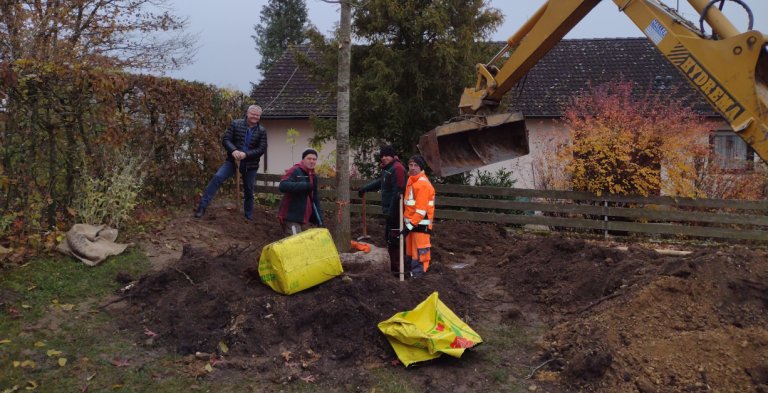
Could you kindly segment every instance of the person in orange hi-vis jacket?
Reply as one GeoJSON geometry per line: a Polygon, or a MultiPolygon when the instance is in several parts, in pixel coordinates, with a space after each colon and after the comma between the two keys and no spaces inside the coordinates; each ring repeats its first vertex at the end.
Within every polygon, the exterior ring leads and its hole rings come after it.
{"type": "Polygon", "coordinates": [[[431,248],[430,236],[433,226],[435,203],[435,190],[425,173],[426,163],[424,158],[420,155],[414,155],[409,159],[408,166],[409,177],[406,185],[404,197],[404,227],[400,235],[405,236],[406,248],[406,269],[410,269],[410,277],[417,278],[421,276],[428,270],[431,258],[430,252],[431,248]]]}

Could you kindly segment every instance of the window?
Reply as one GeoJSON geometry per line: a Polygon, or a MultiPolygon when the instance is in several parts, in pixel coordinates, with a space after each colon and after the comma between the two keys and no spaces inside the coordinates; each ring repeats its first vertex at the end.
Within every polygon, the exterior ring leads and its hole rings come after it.
{"type": "Polygon", "coordinates": [[[753,169],[754,155],[754,150],[750,147],[737,135],[731,131],[721,131],[712,132],[711,139],[712,158],[720,168],[727,170],[743,171],[753,169]]]}

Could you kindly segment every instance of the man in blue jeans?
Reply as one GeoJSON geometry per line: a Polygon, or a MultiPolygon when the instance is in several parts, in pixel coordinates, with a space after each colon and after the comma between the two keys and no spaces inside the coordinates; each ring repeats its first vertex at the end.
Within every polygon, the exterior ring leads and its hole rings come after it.
{"type": "Polygon", "coordinates": [[[222,137],[222,144],[227,153],[226,160],[210,181],[203,193],[201,201],[197,208],[194,216],[198,218],[202,217],[217,191],[221,187],[222,183],[233,176],[238,165],[244,185],[244,214],[246,219],[252,220],[254,201],[254,185],[259,165],[260,157],[267,151],[267,131],[259,122],[263,110],[257,105],[250,105],[245,118],[232,121],[222,137]]]}

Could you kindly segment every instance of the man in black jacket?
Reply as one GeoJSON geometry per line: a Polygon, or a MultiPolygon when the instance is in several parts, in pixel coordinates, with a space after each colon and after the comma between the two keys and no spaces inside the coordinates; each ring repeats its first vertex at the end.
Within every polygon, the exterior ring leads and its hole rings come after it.
{"type": "Polygon", "coordinates": [[[366,192],[381,190],[381,203],[385,226],[384,237],[390,258],[390,268],[393,273],[399,272],[400,253],[398,241],[400,221],[400,197],[404,191],[406,183],[406,172],[394,149],[391,145],[385,145],[380,148],[380,162],[381,174],[377,179],[363,186],[358,189],[358,197],[363,198],[366,192]]]}
{"type": "Polygon", "coordinates": [[[318,191],[318,179],[314,169],[317,162],[318,154],[316,150],[309,148],[302,153],[302,161],[287,169],[279,184],[279,189],[284,195],[279,206],[278,218],[286,235],[291,235],[301,232],[302,226],[308,223],[313,223],[318,226],[323,226],[318,191]]]}
{"type": "Polygon", "coordinates": [[[392,242],[394,231],[399,231],[399,210],[400,196],[404,192],[406,181],[405,168],[397,157],[395,150],[391,145],[385,145],[380,148],[380,163],[381,173],[379,177],[363,186],[358,189],[358,195],[361,199],[366,192],[371,192],[381,190],[381,204],[382,210],[385,220],[385,240],[388,244],[392,242]]]}
{"type": "Polygon", "coordinates": [[[222,144],[227,153],[226,160],[208,184],[195,213],[196,218],[202,217],[211,201],[223,182],[232,177],[238,167],[244,184],[244,214],[246,219],[251,220],[254,206],[254,185],[259,165],[260,157],[267,151],[267,130],[259,123],[262,111],[258,105],[250,105],[245,118],[234,120],[229,126],[222,137],[222,144]]]}

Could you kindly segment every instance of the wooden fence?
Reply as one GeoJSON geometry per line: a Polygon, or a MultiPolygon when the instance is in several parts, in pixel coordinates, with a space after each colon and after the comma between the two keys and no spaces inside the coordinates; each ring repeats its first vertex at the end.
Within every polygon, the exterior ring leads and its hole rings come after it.
{"type": "MultiPolygon", "coordinates": [[[[488,222],[543,228],[562,231],[596,232],[606,234],[640,233],[649,235],[695,237],[764,241],[768,240],[768,201],[755,201],[603,195],[599,196],[586,192],[525,189],[436,184],[436,219],[488,222]]],[[[323,178],[320,182],[323,209],[327,212],[335,211],[335,180],[323,178]]],[[[278,194],[279,175],[259,174],[257,193],[278,194]]],[[[350,211],[358,214],[361,210],[361,204],[356,192],[350,191],[350,211]]],[[[380,203],[380,193],[368,193],[365,200],[373,205],[380,203]]],[[[371,215],[381,214],[378,207],[369,205],[366,212],[371,215]]],[[[354,190],[365,182],[352,179],[351,186],[354,190]]]]}

